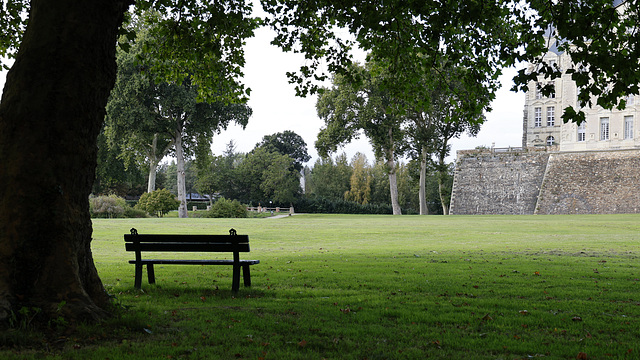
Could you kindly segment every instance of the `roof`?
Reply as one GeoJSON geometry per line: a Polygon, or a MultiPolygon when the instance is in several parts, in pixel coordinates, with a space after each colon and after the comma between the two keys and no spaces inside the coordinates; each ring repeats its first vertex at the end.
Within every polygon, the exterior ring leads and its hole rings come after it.
{"type": "Polygon", "coordinates": [[[627,0],[613,0],[613,7],[617,7],[619,6],[627,0]]]}

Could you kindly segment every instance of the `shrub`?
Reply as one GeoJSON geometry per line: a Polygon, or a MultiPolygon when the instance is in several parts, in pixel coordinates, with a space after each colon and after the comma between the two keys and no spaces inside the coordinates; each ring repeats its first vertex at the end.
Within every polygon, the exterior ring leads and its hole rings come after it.
{"type": "MultiPolygon", "coordinates": [[[[295,211],[299,213],[323,213],[332,214],[336,213],[343,214],[392,214],[392,209],[391,205],[383,204],[360,204],[356,202],[348,201],[340,199],[329,199],[321,197],[314,197],[310,198],[304,198],[297,200],[294,204],[295,211]]],[[[407,211],[403,209],[403,214],[407,211]]]]}
{"type": "Polygon", "coordinates": [[[180,203],[167,189],[159,189],[161,190],[156,190],[150,193],[144,193],[140,198],[135,208],[156,216],[161,217],[172,210],[176,210],[180,203]]]}
{"type": "Polygon", "coordinates": [[[246,206],[242,205],[238,200],[230,200],[223,198],[219,198],[213,205],[210,210],[206,213],[205,217],[216,218],[247,218],[247,213],[246,206]]]}
{"type": "Polygon", "coordinates": [[[124,217],[129,218],[143,218],[148,217],[148,215],[146,211],[129,206],[127,206],[124,213],[124,217]]]}
{"type": "Polygon", "coordinates": [[[93,196],[93,195],[89,198],[90,210],[90,214],[92,218],[137,218],[147,217],[147,212],[138,209],[135,209],[128,204],[126,200],[115,195],[109,195],[93,196]]]}
{"type": "Polygon", "coordinates": [[[124,199],[119,197],[115,195],[101,195],[103,196],[90,197],[89,201],[90,207],[90,213],[92,218],[115,218],[124,217],[125,211],[128,206],[127,205],[124,199]]]}

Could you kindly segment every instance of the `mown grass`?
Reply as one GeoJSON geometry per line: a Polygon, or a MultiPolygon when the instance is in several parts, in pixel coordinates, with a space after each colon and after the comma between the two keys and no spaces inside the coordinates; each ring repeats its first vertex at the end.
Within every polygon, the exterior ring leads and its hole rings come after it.
{"type": "Polygon", "coordinates": [[[170,219],[94,220],[93,250],[97,268],[106,287],[127,310],[100,328],[88,327],[86,336],[74,335],[63,339],[61,347],[29,351],[18,347],[1,351],[0,357],[12,358],[117,359],[141,358],[230,359],[535,359],[640,359],[638,240],[640,215],[583,216],[486,216],[462,217],[299,215],[280,219],[170,219]],[[128,264],[122,237],[133,226],[141,233],[227,233],[230,227],[250,236],[253,251],[243,257],[259,259],[262,263],[252,267],[253,287],[231,294],[230,267],[160,266],[156,269],[157,285],[149,286],[144,277],[142,291],[133,290],[133,266],[128,264]]]}

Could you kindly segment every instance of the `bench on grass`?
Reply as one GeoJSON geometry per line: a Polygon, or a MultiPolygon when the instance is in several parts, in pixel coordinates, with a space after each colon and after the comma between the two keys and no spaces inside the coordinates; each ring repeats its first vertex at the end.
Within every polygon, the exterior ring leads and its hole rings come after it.
{"type": "Polygon", "coordinates": [[[260,260],[240,260],[239,252],[250,252],[248,235],[237,235],[235,230],[231,229],[228,235],[178,235],[156,234],[138,234],[136,229],[132,228],[129,234],[124,235],[126,251],[135,251],[135,259],[128,262],[135,265],[135,288],[141,288],[142,276],[142,267],[146,264],[149,284],[155,284],[154,264],[167,265],[229,265],[233,267],[232,291],[237,292],[239,288],[241,267],[245,286],[251,286],[250,271],[250,265],[258,264],[260,260]],[[142,259],[142,252],[228,252],[233,253],[233,260],[191,260],[169,259],[142,259]]]}

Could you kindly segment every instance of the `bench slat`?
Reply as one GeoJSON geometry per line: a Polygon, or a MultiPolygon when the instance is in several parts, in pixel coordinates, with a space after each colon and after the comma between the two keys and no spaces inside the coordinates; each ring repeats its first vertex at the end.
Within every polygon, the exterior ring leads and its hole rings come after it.
{"type": "Polygon", "coordinates": [[[249,243],[248,235],[207,235],[205,234],[189,235],[153,234],[139,234],[135,235],[129,234],[125,234],[124,237],[125,242],[138,242],[142,243],[147,242],[193,242],[216,243],[249,243]]]}
{"type": "Polygon", "coordinates": [[[126,251],[139,251],[184,252],[250,252],[249,244],[208,243],[198,243],[170,242],[164,243],[126,243],[125,245],[126,251]]]}
{"type": "MultiPolygon", "coordinates": [[[[231,265],[235,262],[232,260],[193,260],[171,259],[144,259],[140,261],[143,264],[154,264],[189,265],[231,265]]],[[[246,264],[251,265],[259,264],[260,260],[239,260],[240,265],[246,264]]],[[[130,260],[129,263],[134,264],[137,262],[134,260],[130,260]]]]}

